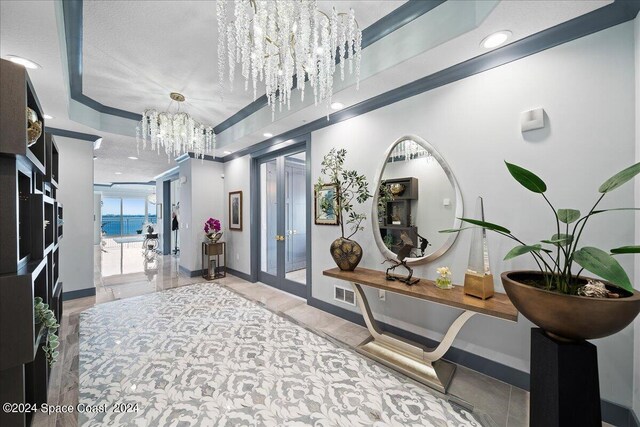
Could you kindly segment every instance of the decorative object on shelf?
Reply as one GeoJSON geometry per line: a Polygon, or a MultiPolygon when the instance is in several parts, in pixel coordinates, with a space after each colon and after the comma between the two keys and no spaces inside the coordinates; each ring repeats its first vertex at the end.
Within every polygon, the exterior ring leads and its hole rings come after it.
{"type": "Polygon", "coordinates": [[[148,234],[152,234],[154,232],[154,228],[152,224],[150,223],[146,225],[146,229],[148,234]]]}
{"type": "Polygon", "coordinates": [[[205,223],[203,228],[206,235],[209,241],[213,243],[217,242],[221,237],[223,233],[221,231],[221,224],[219,220],[213,218],[209,218],[205,223]]]}
{"type": "Polygon", "coordinates": [[[316,185],[315,194],[315,201],[314,205],[315,211],[315,225],[338,225],[340,220],[338,207],[336,201],[336,196],[337,188],[335,184],[324,184],[320,187],[316,185]]]}
{"type": "Polygon", "coordinates": [[[435,281],[437,288],[448,290],[453,288],[450,269],[447,267],[441,267],[436,269],[438,276],[435,281]]]}
{"type": "Polygon", "coordinates": [[[171,101],[166,112],[159,112],[154,109],[148,109],[143,112],[141,121],[136,130],[136,136],[138,152],[140,151],[140,141],[144,149],[148,148],[146,143],[150,143],[150,149],[160,153],[161,146],[170,160],[183,154],[193,152],[195,156],[204,159],[205,154],[215,149],[215,135],[212,127],[203,125],[191,117],[188,113],[180,111],[180,103],[185,102],[185,96],[179,93],[174,92],[170,94],[171,101]],[[178,105],[177,110],[173,113],[169,111],[174,100],[178,105]]]}
{"type": "Polygon", "coordinates": [[[50,223],[50,221],[48,220],[43,220],[43,229],[46,229],[47,227],[50,223]]]}
{"type": "Polygon", "coordinates": [[[202,277],[211,280],[219,278],[226,277],[226,242],[215,242],[202,242],[202,277]]]}
{"type": "Polygon", "coordinates": [[[242,191],[235,191],[229,193],[229,229],[236,231],[242,231],[243,207],[242,191]]]}
{"type": "MultiPolygon", "coordinates": [[[[489,263],[489,258],[488,245],[485,227],[478,227],[473,230],[471,245],[469,255],[469,262],[467,270],[465,274],[464,287],[465,294],[471,295],[482,299],[486,299],[494,296],[494,285],[489,263]]],[[[482,221],[484,221],[484,210],[482,197],[478,197],[476,208],[476,215],[482,221]]]]}
{"type": "Polygon", "coordinates": [[[218,26],[218,73],[221,87],[225,86],[225,73],[233,86],[236,64],[241,64],[240,72],[245,82],[245,91],[252,80],[254,100],[257,96],[257,80],[265,82],[267,99],[272,108],[272,117],[275,117],[276,98],[281,112],[283,105],[289,107],[294,80],[303,100],[307,80],[313,90],[315,105],[326,100],[327,112],[333,93],[334,72],[339,65],[341,80],[345,78],[345,65],[351,75],[355,70],[356,88],[359,88],[362,34],[352,9],[347,13],[338,12],[334,7],[329,14],[319,10],[315,0],[282,1],[267,1],[241,0],[230,2],[221,0],[216,2],[216,10],[218,26]],[[233,4],[234,8],[226,8],[227,3],[233,4]]]}
{"type": "Polygon", "coordinates": [[[321,163],[320,177],[314,187],[317,193],[325,186],[323,176],[327,177],[329,182],[335,185],[334,200],[337,214],[340,218],[341,237],[331,243],[330,252],[334,260],[340,269],[348,271],[353,271],[359,263],[362,257],[362,248],[358,243],[351,239],[357,232],[363,230],[362,222],[366,219],[366,214],[356,213],[354,209],[354,202],[360,204],[365,202],[371,197],[366,176],[359,173],[355,170],[345,170],[344,163],[347,152],[344,148],[339,150],[333,148],[324,157],[321,163]],[[345,237],[345,225],[350,226],[352,233],[345,237]]]}
{"type": "Polygon", "coordinates": [[[36,325],[41,325],[44,329],[44,335],[45,343],[42,348],[46,356],[47,361],[50,367],[56,362],[59,355],[57,349],[59,345],[59,340],[56,333],[60,325],[58,323],[54,313],[49,307],[49,305],[44,303],[41,297],[34,297],[34,320],[36,325]]]}
{"type": "MultiPolygon", "coordinates": [[[[640,208],[620,208],[598,209],[599,204],[606,195],[640,174],[640,163],[636,163],[607,179],[598,189],[601,194],[585,216],[577,209],[556,209],[546,196],[547,185],[540,177],[525,168],[505,162],[510,175],[529,191],[541,195],[552,211],[555,220],[554,235],[537,243],[525,243],[504,226],[480,220],[461,218],[464,222],[496,232],[517,242],[518,246],[509,251],[503,259],[508,260],[524,254],[532,255],[539,271],[507,271],[500,275],[507,294],[517,309],[527,318],[542,329],[532,328],[531,353],[531,386],[530,403],[531,425],[563,425],[562,420],[572,419],[572,425],[601,425],[597,350],[594,345],[584,341],[609,336],[623,329],[633,321],[640,311],[640,292],[634,289],[625,271],[613,255],[640,253],[640,246],[624,246],[606,251],[590,246],[577,248],[590,217],[612,211],[636,210],[640,208]],[[609,292],[582,296],[589,279],[580,275],[584,269],[601,277],[601,281],[609,292]],[[581,267],[575,275],[573,269],[574,265],[581,267]],[[618,295],[612,299],[610,293],[618,295]],[[579,398],[565,398],[579,395],[579,398]]],[[[573,176],[571,182],[580,183],[580,178],[573,176]]]]}
{"type": "Polygon", "coordinates": [[[420,279],[412,279],[413,273],[413,269],[407,265],[407,258],[415,247],[414,243],[409,237],[406,232],[402,231],[400,237],[400,238],[403,243],[399,250],[395,259],[391,258],[387,258],[384,262],[389,262],[394,264],[386,270],[386,280],[393,281],[398,280],[410,286],[418,283],[420,279]],[[390,273],[400,266],[404,267],[409,273],[407,277],[398,276],[390,273]]]}
{"type": "Polygon", "coordinates": [[[393,196],[399,196],[403,194],[406,188],[407,187],[403,184],[399,183],[393,183],[388,186],[393,196]]]}
{"type": "Polygon", "coordinates": [[[42,134],[42,123],[39,119],[37,114],[32,108],[26,107],[27,123],[27,130],[28,142],[27,146],[30,147],[35,144],[42,134]]]}

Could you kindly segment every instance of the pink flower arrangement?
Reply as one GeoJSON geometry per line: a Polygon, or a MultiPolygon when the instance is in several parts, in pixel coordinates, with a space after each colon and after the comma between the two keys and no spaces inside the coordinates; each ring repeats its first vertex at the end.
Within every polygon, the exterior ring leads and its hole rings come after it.
{"type": "Polygon", "coordinates": [[[219,220],[213,218],[209,218],[205,223],[204,228],[204,232],[208,234],[211,233],[215,232],[215,233],[219,232],[221,228],[221,224],[219,220]]]}

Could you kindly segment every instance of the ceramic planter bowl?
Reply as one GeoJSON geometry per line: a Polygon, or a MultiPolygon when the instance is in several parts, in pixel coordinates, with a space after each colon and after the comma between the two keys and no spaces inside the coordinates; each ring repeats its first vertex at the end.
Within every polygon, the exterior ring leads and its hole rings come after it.
{"type": "MultiPolygon", "coordinates": [[[[507,294],[519,312],[536,325],[554,337],[575,341],[588,340],[606,337],[620,331],[633,321],[640,311],[640,292],[636,291],[631,295],[627,292],[628,296],[619,298],[595,298],[561,294],[534,287],[523,283],[523,281],[541,279],[542,274],[537,271],[510,271],[501,274],[501,279],[507,294]]],[[[604,282],[608,289],[615,291],[624,295],[626,291],[604,282]]]]}

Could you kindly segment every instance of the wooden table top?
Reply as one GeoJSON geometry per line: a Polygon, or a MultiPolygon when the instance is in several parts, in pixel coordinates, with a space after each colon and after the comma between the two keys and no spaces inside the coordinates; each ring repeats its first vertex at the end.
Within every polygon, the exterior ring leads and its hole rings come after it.
{"type": "Polygon", "coordinates": [[[388,281],[385,276],[385,272],[358,267],[354,272],[343,271],[336,267],[322,272],[326,276],[331,277],[400,294],[462,309],[473,311],[483,314],[517,322],[518,312],[505,293],[495,293],[493,297],[485,300],[464,294],[463,286],[454,285],[453,289],[445,290],[437,288],[434,281],[422,278],[417,284],[410,286],[398,281],[388,281]]]}

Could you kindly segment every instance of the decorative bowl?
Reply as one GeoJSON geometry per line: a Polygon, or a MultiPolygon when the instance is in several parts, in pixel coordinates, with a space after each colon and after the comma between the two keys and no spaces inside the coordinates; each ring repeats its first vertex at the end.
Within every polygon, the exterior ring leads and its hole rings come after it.
{"type": "Polygon", "coordinates": [[[390,192],[391,190],[392,195],[397,196],[399,196],[405,191],[406,187],[404,184],[396,183],[389,185],[390,192]]]}
{"type": "Polygon", "coordinates": [[[29,147],[36,143],[36,142],[42,133],[42,122],[38,118],[37,114],[32,108],[27,107],[26,111],[27,119],[27,127],[28,143],[28,147],[29,147]]]}

